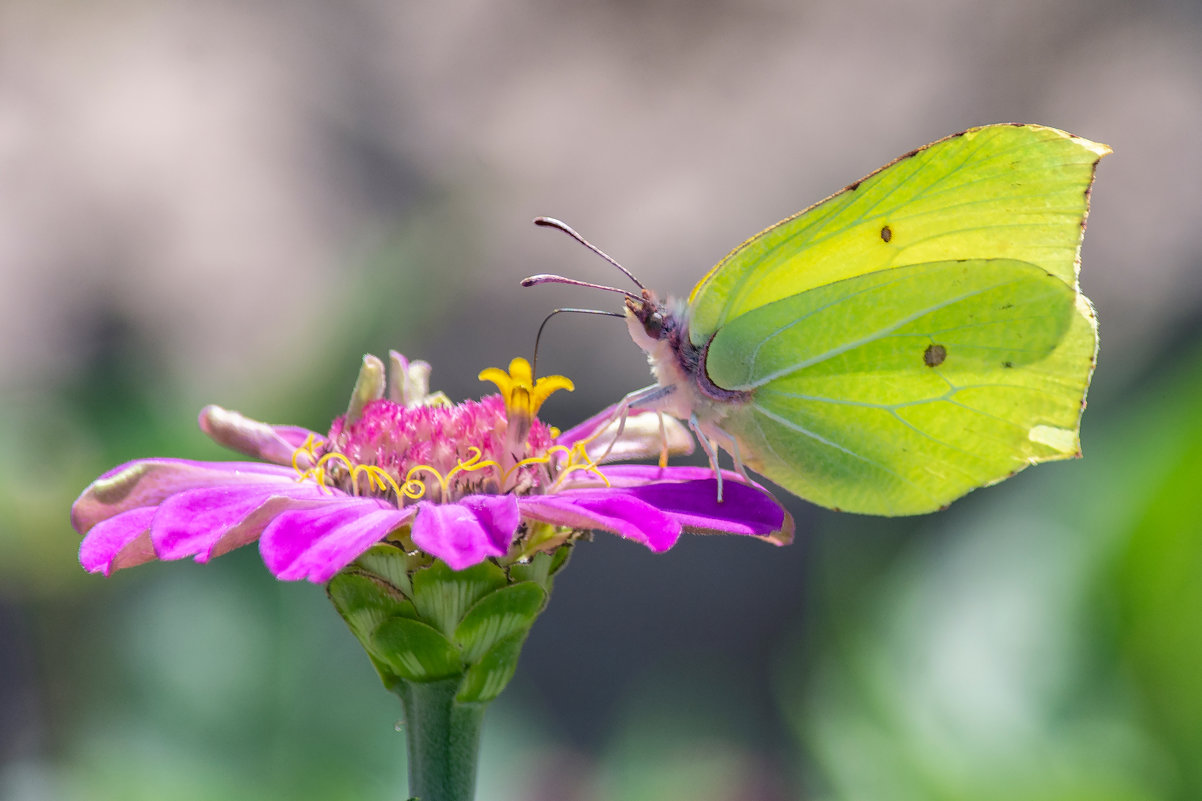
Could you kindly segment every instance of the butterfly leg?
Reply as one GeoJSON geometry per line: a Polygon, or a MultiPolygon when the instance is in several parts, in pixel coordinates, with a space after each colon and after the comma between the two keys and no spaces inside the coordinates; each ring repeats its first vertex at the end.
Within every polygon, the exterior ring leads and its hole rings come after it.
{"type": "Polygon", "coordinates": [[[667,467],[669,455],[669,445],[664,414],[662,411],[657,413],[660,433],[661,447],[659,461],[659,468],[664,469],[667,467]]]}
{"type": "Polygon", "coordinates": [[[599,462],[603,462],[610,454],[614,446],[621,438],[624,432],[628,417],[629,409],[624,403],[615,411],[618,423],[617,428],[609,444],[597,460],[599,462]]]}
{"type": "Polygon", "coordinates": [[[691,414],[688,423],[689,427],[694,433],[706,454],[717,481],[717,499],[720,504],[723,499],[723,478],[718,461],[718,454],[713,442],[701,429],[695,414],[691,414]]]}
{"type": "MultiPolygon", "coordinates": [[[[629,413],[642,405],[654,410],[656,402],[670,394],[673,389],[669,387],[651,386],[627,394],[616,406],[610,417],[610,421],[618,421],[617,429],[608,446],[595,460],[599,463],[606,459],[617,442],[621,439],[629,413]]],[[[660,415],[661,445],[660,467],[666,466],[668,454],[668,440],[661,412],[660,415]]],[[[599,430],[604,430],[604,425],[599,430]]]]}
{"type": "Polygon", "coordinates": [[[723,446],[731,455],[733,460],[735,469],[743,480],[750,485],[754,484],[747,472],[741,457],[738,440],[734,437],[721,429],[717,429],[717,433],[722,435],[725,439],[723,446]]]}

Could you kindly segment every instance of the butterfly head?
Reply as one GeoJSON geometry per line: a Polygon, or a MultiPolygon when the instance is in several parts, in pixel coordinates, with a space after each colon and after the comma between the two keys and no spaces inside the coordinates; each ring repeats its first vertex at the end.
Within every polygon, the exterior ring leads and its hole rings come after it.
{"type": "Polygon", "coordinates": [[[680,316],[676,314],[649,289],[643,289],[639,297],[629,296],[625,299],[625,314],[632,338],[643,350],[651,352],[658,343],[679,337],[680,325],[680,316]]]}
{"type": "Polygon", "coordinates": [[[662,303],[650,290],[644,289],[639,298],[628,297],[625,302],[626,317],[629,331],[634,342],[646,353],[653,372],[661,386],[674,386],[691,384],[698,368],[700,354],[689,341],[683,305],[670,299],[662,303]]]}
{"type": "Polygon", "coordinates": [[[650,290],[644,289],[639,297],[629,296],[624,301],[626,318],[633,331],[636,327],[647,337],[654,341],[662,338],[665,320],[665,311],[663,305],[650,290]]]}

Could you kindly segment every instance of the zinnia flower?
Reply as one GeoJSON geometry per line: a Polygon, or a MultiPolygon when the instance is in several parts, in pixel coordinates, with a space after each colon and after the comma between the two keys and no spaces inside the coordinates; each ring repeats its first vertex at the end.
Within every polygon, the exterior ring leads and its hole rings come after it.
{"type": "Polygon", "coordinates": [[[491,558],[515,562],[597,529],[615,533],[658,552],[672,547],[683,530],[745,534],[782,545],[792,539],[792,519],[763,489],[727,477],[724,502],[718,503],[715,477],[709,468],[662,466],[664,454],[691,448],[691,440],[681,424],[652,413],[633,414],[619,427],[610,409],[561,434],[535,417],[539,407],[549,394],[572,383],[559,375],[533,380],[528,363],[515,358],[508,371],[485,370],[480,378],[495,382],[503,394],[452,405],[441,393],[427,394],[429,366],[392,353],[389,385],[381,361],[367,355],[346,414],[336,419],[325,437],[301,427],[264,424],[212,405],[200,412],[200,428],[219,444],[264,461],[206,462],[162,458],[133,460],[102,475],[83,492],[72,507],[72,524],[83,535],[79,560],[88,571],[105,573],[150,561],[192,557],[200,563],[256,540],[267,568],[280,579],[326,582],[379,541],[393,541],[411,552],[423,551],[458,571],[491,558]],[[612,465],[615,460],[644,457],[661,452],[661,465],[612,465]]]}

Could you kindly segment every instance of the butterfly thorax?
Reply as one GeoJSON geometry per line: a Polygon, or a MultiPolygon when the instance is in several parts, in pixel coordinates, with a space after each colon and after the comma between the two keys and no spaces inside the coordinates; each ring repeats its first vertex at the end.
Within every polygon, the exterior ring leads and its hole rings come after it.
{"type": "Polygon", "coordinates": [[[726,389],[714,384],[705,370],[705,354],[708,342],[699,347],[690,340],[683,301],[670,300],[661,303],[650,290],[644,290],[642,300],[626,299],[626,316],[630,333],[636,344],[646,352],[653,373],[659,385],[672,390],[656,405],[659,409],[687,421],[692,414],[704,421],[717,422],[736,406],[750,400],[751,392],[726,389]]]}

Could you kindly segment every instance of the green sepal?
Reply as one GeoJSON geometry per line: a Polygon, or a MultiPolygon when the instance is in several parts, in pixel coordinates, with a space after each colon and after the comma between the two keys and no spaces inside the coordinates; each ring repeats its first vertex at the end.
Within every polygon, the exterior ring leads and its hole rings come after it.
{"type": "Polygon", "coordinates": [[[456,627],[469,608],[488,593],[506,585],[508,581],[504,571],[494,563],[486,561],[459,571],[454,571],[443,562],[437,561],[428,567],[418,571],[413,576],[413,599],[420,618],[426,621],[448,637],[453,636],[456,627]]]}
{"type": "Polygon", "coordinates": [[[417,618],[415,606],[394,586],[375,575],[357,571],[348,571],[335,575],[327,585],[327,594],[337,610],[358,639],[365,644],[379,624],[392,617],[417,618]]]}
{"type": "Polygon", "coordinates": [[[484,703],[494,700],[506,686],[515,672],[521,649],[529,632],[529,628],[524,628],[500,640],[474,664],[470,666],[464,675],[455,701],[462,703],[484,703]]]}
{"type": "Polygon", "coordinates": [[[499,641],[515,633],[528,631],[546,603],[547,594],[540,586],[532,582],[522,582],[497,589],[484,597],[469,610],[455,630],[454,640],[461,646],[463,662],[470,665],[476,662],[499,641]]]}
{"type": "Polygon", "coordinates": [[[353,565],[366,572],[377,576],[395,588],[404,596],[412,599],[413,591],[409,574],[423,564],[422,554],[409,555],[395,545],[387,544],[377,544],[360,556],[353,565]]]}
{"type": "Polygon", "coordinates": [[[462,673],[464,668],[458,649],[440,632],[423,622],[405,617],[394,617],[382,623],[371,635],[369,651],[387,666],[391,672],[403,679],[414,682],[429,682],[453,677],[462,673]]]}

